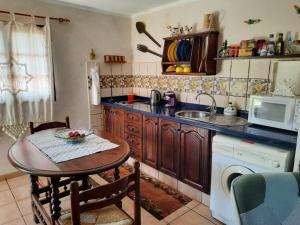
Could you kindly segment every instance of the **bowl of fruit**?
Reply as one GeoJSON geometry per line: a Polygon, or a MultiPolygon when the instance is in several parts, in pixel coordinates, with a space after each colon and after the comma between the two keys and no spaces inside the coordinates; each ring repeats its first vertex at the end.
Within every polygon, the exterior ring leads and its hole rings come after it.
{"type": "Polygon", "coordinates": [[[84,141],[86,136],[85,133],[81,133],[78,131],[70,131],[64,138],[65,141],[69,143],[76,144],[74,143],[79,143],[84,141]]]}

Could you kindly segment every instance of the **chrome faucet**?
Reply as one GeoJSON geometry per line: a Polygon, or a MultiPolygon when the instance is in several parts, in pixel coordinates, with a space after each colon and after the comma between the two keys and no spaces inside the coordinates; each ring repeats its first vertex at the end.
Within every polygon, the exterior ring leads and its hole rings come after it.
{"type": "Polygon", "coordinates": [[[210,94],[206,92],[200,92],[196,97],[196,101],[200,95],[205,95],[209,96],[212,100],[212,105],[209,107],[207,108],[210,110],[210,114],[211,116],[215,115],[217,111],[216,102],[213,96],[210,94]]]}

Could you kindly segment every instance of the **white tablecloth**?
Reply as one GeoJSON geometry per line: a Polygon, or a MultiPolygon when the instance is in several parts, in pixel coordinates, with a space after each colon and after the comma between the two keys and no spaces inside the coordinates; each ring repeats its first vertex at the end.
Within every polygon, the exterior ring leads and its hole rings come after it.
{"type": "Polygon", "coordinates": [[[57,163],[74,159],[89,155],[108,150],[118,147],[119,145],[113,143],[106,139],[104,139],[93,134],[88,135],[83,142],[75,144],[67,143],[62,139],[54,136],[55,132],[54,130],[47,130],[45,131],[41,131],[27,137],[27,140],[34,144],[38,148],[53,161],[57,163]]]}

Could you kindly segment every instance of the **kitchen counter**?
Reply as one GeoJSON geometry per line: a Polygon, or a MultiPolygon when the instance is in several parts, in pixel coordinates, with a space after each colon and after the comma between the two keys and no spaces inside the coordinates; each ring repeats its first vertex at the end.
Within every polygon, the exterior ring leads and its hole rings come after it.
{"type": "MultiPolygon", "coordinates": [[[[195,104],[183,103],[178,103],[175,107],[167,108],[162,105],[152,106],[148,104],[141,103],[137,103],[129,105],[116,103],[112,103],[108,98],[102,98],[102,105],[104,105],[129,111],[141,113],[146,115],[155,116],[184,124],[190,125],[201,128],[205,128],[214,131],[218,133],[235,137],[252,141],[259,142],[263,144],[270,145],[282,148],[288,150],[295,150],[297,141],[297,132],[288,131],[251,124],[249,124],[242,126],[223,126],[211,124],[193,120],[190,120],[178,117],[175,116],[175,113],[182,110],[203,110],[207,111],[207,106],[195,104]]],[[[239,112],[239,117],[247,118],[247,113],[243,111],[239,112]]],[[[127,99],[123,97],[117,97],[116,100],[119,101],[123,101],[127,99]]],[[[223,113],[223,109],[218,107],[218,113],[223,113]]],[[[146,100],[148,100],[144,98],[138,98],[146,100]]]]}

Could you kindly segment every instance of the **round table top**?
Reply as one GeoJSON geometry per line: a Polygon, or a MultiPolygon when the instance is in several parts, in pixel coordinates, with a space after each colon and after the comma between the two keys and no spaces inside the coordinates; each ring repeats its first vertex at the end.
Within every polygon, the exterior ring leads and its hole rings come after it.
{"type": "Polygon", "coordinates": [[[59,163],[55,163],[44,154],[34,145],[25,139],[16,142],[8,151],[8,158],[11,164],[18,169],[26,173],[33,174],[31,175],[50,177],[57,176],[64,177],[86,175],[99,173],[122,165],[130,156],[130,149],[128,144],[120,138],[111,135],[105,132],[95,131],[95,134],[112,142],[119,145],[119,147],[109,150],[59,163]]]}

